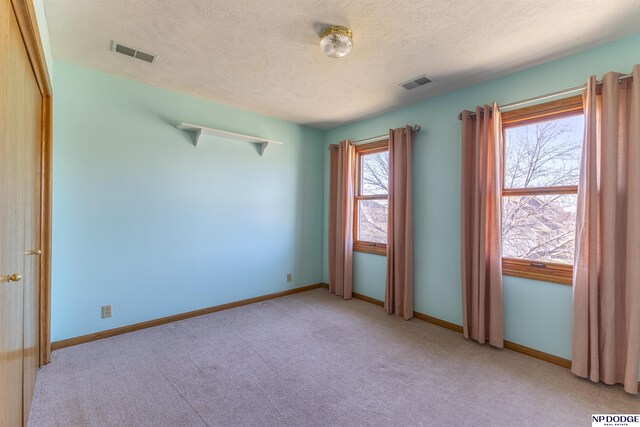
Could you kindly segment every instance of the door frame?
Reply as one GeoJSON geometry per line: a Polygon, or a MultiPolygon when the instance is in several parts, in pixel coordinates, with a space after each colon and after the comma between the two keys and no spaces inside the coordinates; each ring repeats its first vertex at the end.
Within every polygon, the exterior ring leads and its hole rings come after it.
{"type": "Polygon", "coordinates": [[[42,98],[41,161],[41,180],[40,187],[41,195],[40,200],[41,226],[40,231],[41,249],[42,253],[40,257],[40,279],[39,288],[40,296],[39,319],[39,346],[40,350],[39,361],[40,366],[47,364],[51,358],[51,330],[50,326],[51,310],[51,226],[52,186],[52,123],[53,93],[51,80],[46,63],[45,54],[37,22],[36,15],[32,0],[10,0],[14,11],[23,40],[42,98]]]}

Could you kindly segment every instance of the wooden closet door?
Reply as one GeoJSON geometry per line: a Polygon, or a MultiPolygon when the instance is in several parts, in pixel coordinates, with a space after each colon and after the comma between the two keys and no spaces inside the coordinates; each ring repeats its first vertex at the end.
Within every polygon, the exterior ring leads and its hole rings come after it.
{"type": "Polygon", "coordinates": [[[38,332],[39,264],[38,257],[24,254],[39,244],[39,167],[39,155],[42,99],[10,0],[0,0],[0,178],[0,426],[21,426],[27,420],[38,361],[38,332]]]}
{"type": "Polygon", "coordinates": [[[36,377],[39,364],[40,273],[41,249],[40,235],[41,219],[41,188],[42,176],[41,157],[42,149],[41,145],[42,99],[33,74],[26,73],[24,84],[24,92],[31,101],[25,103],[25,113],[27,117],[27,123],[23,129],[24,147],[26,152],[24,168],[25,192],[25,215],[24,266],[25,272],[23,280],[24,302],[23,322],[24,326],[23,340],[24,352],[24,385],[24,424],[26,425],[34,392],[36,377]]]}
{"type": "Polygon", "coordinates": [[[24,272],[24,206],[22,168],[25,159],[22,144],[16,143],[17,129],[22,121],[20,110],[14,103],[19,98],[22,87],[22,59],[18,53],[24,51],[20,34],[11,5],[7,0],[0,0],[0,92],[7,96],[0,96],[0,238],[0,416],[0,426],[21,426],[23,421],[23,281],[9,281],[9,275],[16,274],[22,276],[24,272]]]}

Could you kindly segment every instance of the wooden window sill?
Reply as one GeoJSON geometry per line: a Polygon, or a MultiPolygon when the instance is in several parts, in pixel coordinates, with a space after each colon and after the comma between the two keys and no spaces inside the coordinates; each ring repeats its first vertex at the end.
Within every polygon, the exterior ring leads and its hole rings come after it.
{"type": "Polygon", "coordinates": [[[503,275],[561,284],[565,285],[572,286],[573,274],[573,265],[550,263],[539,263],[534,261],[530,261],[517,259],[503,258],[502,263],[502,271],[503,275]]]}
{"type": "Polygon", "coordinates": [[[386,256],[386,245],[371,244],[369,243],[356,242],[353,247],[353,251],[367,253],[377,255],[386,256]]]}

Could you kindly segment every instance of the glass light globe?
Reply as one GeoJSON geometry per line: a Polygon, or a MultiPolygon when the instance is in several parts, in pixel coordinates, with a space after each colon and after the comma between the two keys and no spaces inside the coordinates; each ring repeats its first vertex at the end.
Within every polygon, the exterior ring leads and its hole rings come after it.
{"type": "Polygon", "coordinates": [[[353,47],[352,34],[348,28],[342,27],[329,27],[322,32],[320,46],[323,53],[327,56],[333,58],[338,58],[343,57],[349,53],[353,47]]]}

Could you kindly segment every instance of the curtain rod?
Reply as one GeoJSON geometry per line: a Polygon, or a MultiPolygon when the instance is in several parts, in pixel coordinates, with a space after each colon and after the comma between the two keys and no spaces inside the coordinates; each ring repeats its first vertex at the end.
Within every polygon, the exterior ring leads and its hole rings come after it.
{"type": "MultiPolygon", "coordinates": [[[[535,97],[530,98],[523,100],[510,103],[499,106],[501,110],[512,108],[518,106],[523,105],[542,100],[559,96],[583,90],[588,86],[584,84],[579,86],[550,93],[535,97]]],[[[625,75],[621,75],[618,79],[619,82],[625,79],[632,78],[634,74],[627,74],[625,75]]],[[[475,116],[476,112],[471,112],[473,113],[469,113],[469,118],[475,116]]],[[[458,118],[460,120],[462,120],[462,113],[459,113],[458,118]]],[[[603,81],[596,81],[597,85],[601,85],[603,81]]]]}
{"type": "MultiPolygon", "coordinates": [[[[360,145],[369,142],[373,142],[384,139],[384,138],[388,138],[389,134],[387,133],[385,134],[354,141],[351,142],[351,145],[360,145]]],[[[415,124],[412,128],[414,132],[415,133],[419,133],[421,129],[420,125],[415,124]]],[[[333,146],[337,147],[337,145],[332,143],[329,147],[329,151],[333,146]]]]}

